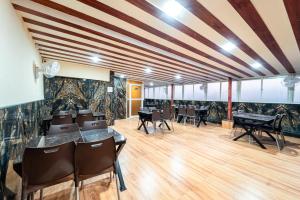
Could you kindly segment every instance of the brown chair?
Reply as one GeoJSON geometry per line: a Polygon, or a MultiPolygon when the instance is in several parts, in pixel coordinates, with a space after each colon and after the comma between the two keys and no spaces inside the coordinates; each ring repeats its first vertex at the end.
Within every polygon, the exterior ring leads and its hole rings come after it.
{"type": "MultiPolygon", "coordinates": [[[[115,164],[117,157],[115,145],[115,141],[113,137],[111,137],[104,140],[94,142],[86,143],[81,142],[77,143],[75,151],[75,177],[76,199],[79,199],[79,192],[78,188],[80,181],[82,181],[102,174],[114,172],[115,175],[116,175],[115,164]]],[[[117,177],[115,176],[117,189],[118,198],[119,200],[119,189],[117,177]]]]}
{"type": "Polygon", "coordinates": [[[108,127],[106,121],[107,120],[98,120],[94,121],[84,121],[82,129],[83,131],[87,130],[100,129],[104,129],[108,127]]]}
{"type": "Polygon", "coordinates": [[[74,158],[75,144],[76,143],[72,142],[67,143],[51,147],[41,148],[26,148],[23,155],[22,170],[22,189],[21,198],[22,200],[26,199],[29,194],[32,198],[34,192],[40,190],[40,197],[42,200],[42,189],[60,183],[74,179],[74,158]]]}
{"type": "Polygon", "coordinates": [[[50,123],[54,125],[67,124],[71,124],[73,122],[72,117],[72,115],[70,114],[66,115],[54,115],[52,119],[52,123],[50,123]]]}
{"type": "Polygon", "coordinates": [[[94,121],[94,118],[92,113],[91,112],[89,113],[78,113],[76,120],[77,124],[78,122],[79,127],[82,127],[84,122],[87,121],[94,121]]]}
{"type": "Polygon", "coordinates": [[[164,124],[164,121],[168,121],[169,120],[172,126],[172,129],[174,133],[173,119],[172,108],[165,107],[162,112],[162,119],[163,123],[161,124],[164,124]]]}
{"type": "Polygon", "coordinates": [[[79,128],[77,123],[73,123],[71,124],[67,124],[55,125],[51,125],[48,133],[49,135],[53,135],[62,133],[66,133],[79,131],[79,128]]]}
{"type": "Polygon", "coordinates": [[[185,123],[188,118],[189,120],[193,119],[194,123],[194,127],[195,126],[196,116],[195,107],[193,106],[189,106],[187,109],[186,114],[186,118],[185,123]]]}

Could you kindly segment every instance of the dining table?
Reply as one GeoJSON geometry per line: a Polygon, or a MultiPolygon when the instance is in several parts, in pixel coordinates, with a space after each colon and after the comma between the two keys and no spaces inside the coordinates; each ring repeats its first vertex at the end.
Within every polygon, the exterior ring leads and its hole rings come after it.
{"type": "MultiPolygon", "coordinates": [[[[42,136],[38,136],[30,140],[25,144],[19,144],[22,146],[18,148],[15,148],[19,151],[14,153],[18,156],[16,156],[13,162],[13,167],[15,171],[19,174],[20,170],[22,170],[22,160],[24,151],[26,147],[34,148],[49,147],[58,145],[69,142],[74,141],[75,143],[79,141],[87,142],[91,142],[100,141],[106,139],[110,137],[114,137],[116,148],[117,158],[118,157],[126,143],[126,137],[117,131],[109,127],[104,129],[96,129],[84,131],[78,131],[66,133],[62,133],[53,135],[42,136]]],[[[126,190],[126,186],[124,181],[122,171],[118,159],[117,159],[116,164],[116,172],[118,176],[120,187],[120,191],[126,190]]]]}
{"type": "MultiPolygon", "coordinates": [[[[243,112],[244,113],[234,113],[233,116],[234,121],[238,121],[240,126],[246,131],[233,139],[235,141],[247,135],[253,138],[254,140],[261,148],[266,149],[266,148],[255,135],[254,132],[257,129],[261,126],[265,125],[269,125],[273,123],[276,117],[275,115],[267,115],[251,113],[247,113],[243,112]]],[[[275,140],[275,139],[271,134],[267,134],[272,138],[270,139],[275,140]]]]}
{"type": "MultiPolygon", "coordinates": [[[[197,124],[197,127],[199,127],[201,123],[201,121],[204,125],[208,125],[206,124],[208,112],[208,107],[196,107],[195,110],[196,115],[199,120],[197,124]]],[[[179,117],[177,121],[177,123],[181,123],[181,122],[183,118],[184,117],[179,117]]],[[[175,112],[177,117],[178,113],[179,107],[175,107],[175,112]]]]}
{"type": "MultiPolygon", "coordinates": [[[[139,130],[143,127],[147,135],[148,133],[149,135],[149,132],[147,128],[147,124],[145,123],[149,122],[152,122],[152,116],[153,112],[152,110],[148,111],[150,110],[143,110],[138,112],[139,118],[139,119],[141,122],[142,123],[138,126],[138,130],[139,130]]],[[[162,119],[161,120],[161,124],[159,126],[160,128],[163,123],[167,126],[167,127],[170,132],[171,128],[170,127],[166,120],[162,119]]],[[[160,111],[161,113],[161,110],[160,111]]]]}

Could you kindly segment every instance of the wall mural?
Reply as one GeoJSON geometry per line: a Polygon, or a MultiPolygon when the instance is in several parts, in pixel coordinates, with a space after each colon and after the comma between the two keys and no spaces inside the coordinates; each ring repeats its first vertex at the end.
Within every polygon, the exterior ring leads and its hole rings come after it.
{"type": "MultiPolygon", "coordinates": [[[[287,115],[286,116],[283,121],[283,129],[285,134],[297,137],[300,137],[300,104],[282,104],[260,103],[245,103],[233,102],[233,111],[241,110],[245,110],[247,112],[262,114],[271,115],[275,115],[279,113],[283,113],[287,115]]],[[[215,123],[221,123],[222,119],[227,119],[227,102],[194,101],[180,100],[174,100],[174,103],[178,105],[198,105],[209,106],[209,112],[208,121],[215,123]]],[[[161,107],[165,104],[170,105],[170,100],[147,99],[143,102],[145,106],[150,105],[150,106],[157,105],[161,107]]]]}
{"type": "Polygon", "coordinates": [[[34,137],[38,136],[42,129],[41,128],[43,116],[46,116],[58,110],[75,110],[81,108],[88,108],[95,111],[105,112],[108,124],[113,124],[115,119],[122,119],[126,117],[126,79],[121,79],[112,75],[111,73],[111,81],[107,82],[94,80],[86,80],[73,78],[57,77],[49,79],[45,78],[44,81],[44,92],[45,100],[33,102],[1,109],[0,110],[0,179],[0,199],[2,198],[1,193],[2,195],[1,189],[5,182],[8,165],[9,160],[16,158],[18,150],[34,137]],[[113,93],[107,93],[107,87],[113,87],[113,93]]]}
{"type": "MultiPolygon", "coordinates": [[[[6,178],[6,174],[8,167],[8,163],[10,159],[14,159],[18,156],[15,152],[19,152],[17,148],[21,148],[21,144],[25,144],[32,138],[37,136],[39,132],[41,123],[40,119],[43,114],[43,110],[41,109],[43,105],[43,101],[38,101],[15,106],[7,107],[9,108],[0,109],[0,168],[1,166],[0,174],[1,180],[0,184],[4,185],[6,178]]],[[[1,194],[0,197],[1,200],[1,194]]]]}
{"type": "Polygon", "coordinates": [[[125,106],[126,102],[126,80],[111,75],[111,81],[109,82],[95,80],[71,78],[61,77],[57,77],[49,79],[45,78],[44,80],[45,96],[45,102],[46,110],[51,114],[59,110],[70,110],[87,109],[91,109],[93,112],[98,111],[105,113],[108,124],[113,124],[114,119],[121,119],[125,118],[126,114],[125,106]],[[113,87],[113,92],[108,94],[107,89],[108,87],[113,87]]]}

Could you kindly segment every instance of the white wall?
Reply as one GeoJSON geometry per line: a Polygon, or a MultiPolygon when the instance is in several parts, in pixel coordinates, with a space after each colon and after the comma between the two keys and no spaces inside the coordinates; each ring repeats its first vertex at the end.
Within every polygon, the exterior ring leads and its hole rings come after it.
{"type": "Polygon", "coordinates": [[[90,79],[104,81],[110,81],[110,70],[99,67],[89,66],[87,65],[74,63],[68,62],[59,61],[60,65],[60,70],[58,74],[58,76],[62,76],[66,77],[77,78],[90,79]]]}
{"type": "Polygon", "coordinates": [[[1,24],[0,33],[0,108],[24,103],[44,99],[43,88],[43,79],[35,80],[33,72],[33,63],[40,64],[40,58],[26,29],[23,25],[22,21],[16,13],[9,0],[0,0],[0,26],[1,24]]]}

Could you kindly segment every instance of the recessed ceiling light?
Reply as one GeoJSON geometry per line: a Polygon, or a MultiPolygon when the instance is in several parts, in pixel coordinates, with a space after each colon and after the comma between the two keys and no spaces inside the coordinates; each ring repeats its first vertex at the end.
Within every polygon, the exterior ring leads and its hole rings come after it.
{"type": "Polygon", "coordinates": [[[181,76],[180,75],[176,75],[175,78],[177,79],[181,79],[181,76]]]}
{"type": "Polygon", "coordinates": [[[258,62],[253,62],[255,63],[251,64],[252,67],[256,69],[258,69],[262,67],[262,64],[258,62]]]}
{"type": "Polygon", "coordinates": [[[118,77],[123,78],[125,78],[125,76],[126,75],[122,74],[118,77]]]}
{"type": "Polygon", "coordinates": [[[148,83],[151,85],[149,86],[153,86],[154,85],[153,82],[148,83]]]}
{"type": "Polygon", "coordinates": [[[238,47],[233,43],[231,42],[227,42],[221,46],[221,48],[228,52],[230,52],[236,48],[238,47]]]}
{"type": "Polygon", "coordinates": [[[181,12],[183,7],[177,2],[174,0],[169,0],[163,5],[162,9],[165,13],[172,17],[176,17],[181,12]]]}
{"type": "Polygon", "coordinates": [[[95,63],[99,62],[101,59],[99,57],[95,56],[89,58],[95,63]]]}
{"type": "Polygon", "coordinates": [[[146,68],[144,71],[147,73],[151,73],[153,71],[149,68],[146,68]]]}

